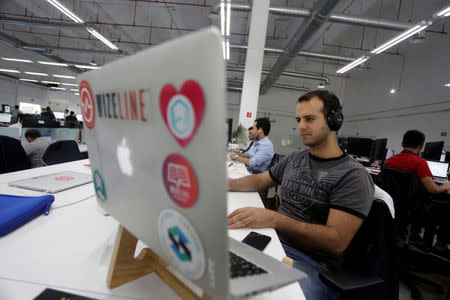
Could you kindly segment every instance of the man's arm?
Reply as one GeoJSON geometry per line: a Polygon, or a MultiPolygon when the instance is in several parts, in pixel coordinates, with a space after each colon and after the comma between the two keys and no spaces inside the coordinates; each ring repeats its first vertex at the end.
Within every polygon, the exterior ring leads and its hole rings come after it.
{"type": "Polygon", "coordinates": [[[273,181],[268,171],[261,173],[244,177],[237,179],[228,179],[228,191],[240,191],[244,192],[253,191],[258,191],[265,190],[278,184],[274,181],[273,181]]]}
{"type": "Polygon", "coordinates": [[[333,255],[339,255],[343,253],[360,227],[363,220],[356,216],[340,210],[330,209],[329,215],[326,225],[312,224],[295,220],[291,218],[274,211],[262,208],[247,207],[245,208],[237,209],[228,216],[229,229],[242,228],[255,228],[270,227],[275,229],[287,237],[299,246],[332,254],[333,255]]]}
{"type": "Polygon", "coordinates": [[[450,190],[450,183],[445,183],[440,186],[434,183],[433,179],[429,176],[428,176],[421,178],[421,181],[426,191],[432,194],[437,194],[445,192],[448,190],[450,190]]]}

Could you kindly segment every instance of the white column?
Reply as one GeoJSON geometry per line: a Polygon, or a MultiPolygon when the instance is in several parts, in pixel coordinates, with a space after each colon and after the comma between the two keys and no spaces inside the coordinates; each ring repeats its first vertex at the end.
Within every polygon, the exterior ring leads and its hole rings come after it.
{"type": "Polygon", "coordinates": [[[270,0],[256,0],[258,1],[253,1],[247,52],[245,69],[241,99],[239,121],[246,129],[251,126],[256,118],[260,85],[265,42],[269,10],[270,0]]]}

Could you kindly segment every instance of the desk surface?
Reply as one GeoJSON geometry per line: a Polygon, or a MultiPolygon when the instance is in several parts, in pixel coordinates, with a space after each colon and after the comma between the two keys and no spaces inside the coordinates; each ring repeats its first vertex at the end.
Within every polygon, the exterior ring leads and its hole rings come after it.
{"type": "MultiPolygon", "coordinates": [[[[113,218],[105,215],[101,208],[97,207],[92,183],[55,194],[55,201],[48,216],[40,216],[0,239],[0,299],[33,299],[46,288],[52,288],[99,299],[180,299],[157,275],[151,274],[112,290],[106,287],[106,277],[119,223],[113,218]]],[[[43,193],[7,186],[9,181],[67,170],[90,173],[89,160],[67,163],[0,175],[0,193],[35,196],[43,193]]],[[[228,197],[228,213],[239,207],[250,206],[262,206],[258,193],[237,193],[229,192],[228,197]]],[[[294,283],[283,288],[256,296],[251,299],[305,299],[298,283],[294,283]]],[[[274,229],[267,229],[254,230],[273,237],[271,242],[264,252],[281,260],[285,255],[274,229]]],[[[251,230],[245,229],[229,230],[229,235],[240,240],[251,230]]],[[[233,171],[246,171],[244,166],[235,165],[233,171]]],[[[145,245],[139,241],[137,252],[145,245]]]]}

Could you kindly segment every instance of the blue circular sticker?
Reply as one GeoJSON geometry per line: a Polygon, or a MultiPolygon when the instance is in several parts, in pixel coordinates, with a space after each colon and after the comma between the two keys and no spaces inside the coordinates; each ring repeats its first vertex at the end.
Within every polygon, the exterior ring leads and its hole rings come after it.
{"type": "Polygon", "coordinates": [[[205,271],[205,253],[199,237],[195,230],[188,220],[178,212],[167,208],[160,213],[158,221],[158,231],[160,236],[160,240],[163,246],[166,250],[171,259],[170,262],[172,264],[179,270],[186,274],[190,279],[197,279],[201,278],[205,271]]]}

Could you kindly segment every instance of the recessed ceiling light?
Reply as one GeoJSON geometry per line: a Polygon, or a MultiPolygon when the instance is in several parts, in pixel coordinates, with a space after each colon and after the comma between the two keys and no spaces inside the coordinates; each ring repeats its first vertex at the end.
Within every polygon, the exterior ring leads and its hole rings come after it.
{"type": "Polygon", "coordinates": [[[76,89],[70,89],[70,91],[78,92],[80,90],[76,89]]]}
{"type": "Polygon", "coordinates": [[[53,74],[54,77],[62,78],[75,79],[77,78],[73,76],[64,75],[61,75],[53,74]]]}
{"type": "Polygon", "coordinates": [[[15,73],[20,73],[20,71],[13,69],[0,69],[0,72],[4,72],[15,73]]]}
{"type": "Polygon", "coordinates": [[[450,87],[450,83],[446,83],[448,84],[445,84],[445,87],[450,87]]]}
{"type": "Polygon", "coordinates": [[[75,67],[85,69],[97,69],[101,68],[99,66],[85,65],[80,65],[76,64],[78,65],[74,65],[75,67]]]}
{"type": "Polygon", "coordinates": [[[60,83],[59,82],[47,81],[40,81],[43,83],[50,84],[54,84],[59,85],[60,83]]]}
{"type": "Polygon", "coordinates": [[[69,86],[79,86],[77,84],[67,83],[61,83],[62,85],[69,86]]]}
{"type": "Polygon", "coordinates": [[[2,57],[3,60],[12,61],[20,62],[29,63],[33,63],[33,61],[25,59],[11,58],[2,57]]]}
{"type": "Polygon", "coordinates": [[[37,84],[38,80],[33,79],[19,78],[19,80],[24,81],[32,82],[36,82],[37,84]]]}
{"type": "Polygon", "coordinates": [[[67,68],[68,64],[64,63],[53,62],[43,61],[38,61],[38,63],[46,65],[62,66],[66,66],[67,68]]]}
{"type": "Polygon", "coordinates": [[[27,74],[37,76],[48,76],[48,74],[44,73],[30,72],[24,72],[27,74]]]}
{"type": "Polygon", "coordinates": [[[66,90],[66,88],[58,87],[50,87],[51,89],[62,90],[66,90]]]}
{"type": "Polygon", "coordinates": [[[390,92],[392,94],[396,93],[396,90],[395,89],[391,89],[390,92]]]}

